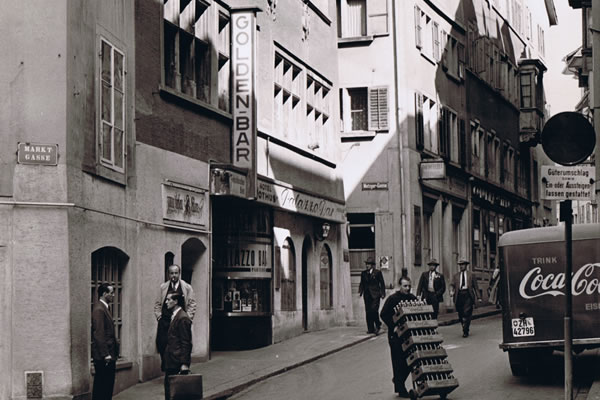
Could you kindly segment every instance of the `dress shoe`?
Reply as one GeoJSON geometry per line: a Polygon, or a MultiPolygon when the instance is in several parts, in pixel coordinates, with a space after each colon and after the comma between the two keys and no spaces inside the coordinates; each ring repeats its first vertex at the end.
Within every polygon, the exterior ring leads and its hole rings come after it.
{"type": "Polygon", "coordinates": [[[404,390],[397,392],[397,396],[403,398],[410,398],[410,394],[404,388],[404,390]]]}
{"type": "Polygon", "coordinates": [[[375,333],[374,331],[375,335],[378,335],[381,329],[381,328],[382,327],[378,326],[375,331],[375,333]]]}
{"type": "Polygon", "coordinates": [[[469,336],[469,333],[468,332],[464,332],[463,335],[464,339],[465,338],[469,336]]]}
{"type": "Polygon", "coordinates": [[[372,330],[371,330],[369,330],[368,329],[367,334],[372,334],[376,332],[372,330]]]}

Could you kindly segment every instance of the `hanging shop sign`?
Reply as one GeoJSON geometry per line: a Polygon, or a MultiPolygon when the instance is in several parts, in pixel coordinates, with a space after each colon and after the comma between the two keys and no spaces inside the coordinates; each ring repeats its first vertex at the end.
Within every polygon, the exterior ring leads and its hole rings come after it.
{"type": "Polygon", "coordinates": [[[247,179],[245,175],[237,172],[220,168],[212,168],[210,177],[211,183],[211,194],[216,195],[226,195],[244,198],[246,198],[247,179]]]}
{"type": "Polygon", "coordinates": [[[214,251],[214,264],[213,262],[214,273],[216,277],[240,278],[271,278],[272,264],[272,245],[267,243],[247,242],[230,243],[226,246],[217,246],[214,251]]]}
{"type": "Polygon", "coordinates": [[[591,166],[541,166],[541,181],[540,186],[542,189],[541,198],[547,200],[593,200],[595,193],[594,187],[595,177],[595,168],[591,166]]]}
{"type": "Polygon", "coordinates": [[[45,165],[56,166],[58,158],[58,144],[20,143],[18,143],[17,162],[20,164],[45,165]]]}
{"type": "Polygon", "coordinates": [[[387,191],[388,189],[388,182],[362,182],[362,191],[369,191],[380,190],[387,191]]]}
{"type": "Polygon", "coordinates": [[[257,201],[266,204],[302,214],[342,223],[346,222],[344,205],[312,195],[306,194],[290,188],[277,184],[259,180],[257,188],[257,201]]]}
{"type": "Polygon", "coordinates": [[[248,170],[248,185],[247,196],[254,198],[256,191],[256,144],[257,140],[256,119],[255,64],[255,55],[256,9],[232,9],[231,14],[231,23],[232,61],[231,65],[232,85],[232,113],[233,117],[232,140],[232,158],[234,166],[248,170]]]}
{"type": "Polygon", "coordinates": [[[176,183],[170,182],[162,184],[162,197],[163,221],[178,224],[186,224],[204,227],[208,227],[208,210],[207,191],[202,189],[176,183]]]}

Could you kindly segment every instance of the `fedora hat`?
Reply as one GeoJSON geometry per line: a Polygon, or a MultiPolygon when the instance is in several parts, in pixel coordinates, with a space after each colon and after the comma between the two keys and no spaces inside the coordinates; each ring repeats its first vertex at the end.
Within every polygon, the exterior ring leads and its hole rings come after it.
{"type": "Polygon", "coordinates": [[[373,257],[368,257],[366,261],[365,260],[365,264],[370,265],[374,265],[376,264],[373,257]]]}
{"type": "Polygon", "coordinates": [[[437,259],[433,258],[428,261],[427,265],[439,265],[439,261],[438,263],[437,259]]]}
{"type": "Polygon", "coordinates": [[[469,261],[467,259],[463,258],[459,259],[458,262],[459,266],[461,264],[469,264],[469,261]]]}

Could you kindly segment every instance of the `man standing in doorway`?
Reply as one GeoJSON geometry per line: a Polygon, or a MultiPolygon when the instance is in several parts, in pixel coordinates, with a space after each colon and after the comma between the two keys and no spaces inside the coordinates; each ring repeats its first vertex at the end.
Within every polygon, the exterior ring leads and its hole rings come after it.
{"type": "Polygon", "coordinates": [[[173,293],[178,293],[184,297],[183,309],[192,321],[196,310],[196,302],[192,286],[188,283],[180,279],[181,273],[181,269],[179,265],[174,264],[168,268],[169,276],[169,280],[160,285],[160,289],[154,305],[154,314],[158,322],[156,341],[157,348],[161,358],[161,370],[165,371],[165,360],[164,353],[167,343],[167,336],[169,328],[171,322],[172,310],[168,308],[166,299],[168,294],[173,293]]]}
{"type": "Polygon", "coordinates": [[[458,263],[460,271],[454,275],[452,284],[453,294],[453,298],[458,315],[462,325],[463,335],[465,338],[469,336],[469,330],[474,306],[476,299],[481,302],[478,286],[476,280],[470,271],[466,271],[469,261],[465,259],[460,259],[458,263]]]}
{"type": "Polygon", "coordinates": [[[419,282],[417,289],[417,296],[424,300],[433,307],[433,318],[437,319],[439,308],[439,302],[443,301],[443,295],[446,289],[446,286],[444,276],[436,270],[439,264],[437,260],[434,258],[428,262],[429,270],[422,273],[419,282]]]}
{"type": "Polygon", "coordinates": [[[385,284],[382,272],[375,267],[374,258],[370,257],[366,261],[366,269],[361,274],[361,280],[359,286],[359,296],[363,296],[365,307],[366,318],[368,333],[373,333],[378,334],[381,327],[381,321],[379,317],[379,311],[380,299],[385,297],[385,284]]]}
{"type": "Polygon", "coordinates": [[[115,378],[116,362],[119,352],[118,342],[116,338],[114,321],[109,308],[109,304],[112,303],[114,296],[114,287],[108,284],[104,283],[99,286],[98,292],[99,300],[94,307],[92,313],[92,357],[95,371],[92,394],[92,400],[108,400],[112,399],[115,378]]]}

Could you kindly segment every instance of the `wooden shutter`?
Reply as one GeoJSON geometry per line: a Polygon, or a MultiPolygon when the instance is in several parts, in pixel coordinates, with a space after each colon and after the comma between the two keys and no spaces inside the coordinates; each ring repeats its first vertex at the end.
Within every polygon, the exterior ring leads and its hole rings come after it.
{"type": "Polygon", "coordinates": [[[459,78],[464,79],[465,77],[465,45],[459,42],[457,45],[458,59],[458,70],[457,68],[459,78]]]}
{"type": "Polygon", "coordinates": [[[441,58],[442,68],[445,70],[449,69],[448,68],[448,46],[449,46],[448,42],[452,43],[450,38],[449,38],[447,33],[443,29],[441,32],[441,58]]]}
{"type": "Polygon", "coordinates": [[[376,131],[385,130],[389,129],[388,116],[389,116],[388,107],[388,87],[374,87],[369,89],[368,98],[368,120],[369,130],[376,131]]]}
{"type": "Polygon", "coordinates": [[[450,117],[450,113],[448,109],[442,106],[440,110],[439,125],[438,137],[439,147],[439,154],[445,159],[449,159],[449,145],[448,147],[449,139],[449,127],[450,123],[449,121],[450,117]]]}
{"type": "Polygon", "coordinates": [[[368,16],[367,25],[369,35],[382,35],[388,33],[388,17],[387,0],[366,0],[367,8],[367,12],[368,16]]]}
{"type": "Polygon", "coordinates": [[[415,29],[415,44],[417,48],[422,49],[422,28],[420,22],[421,15],[421,11],[419,7],[415,5],[414,9],[415,29]]]}
{"type": "Polygon", "coordinates": [[[424,131],[423,108],[423,95],[417,92],[415,94],[415,125],[416,141],[416,145],[417,149],[422,150],[424,147],[424,131]]]}
{"type": "Polygon", "coordinates": [[[460,165],[464,168],[466,165],[466,131],[465,120],[461,118],[459,121],[459,159],[460,165]]]}

